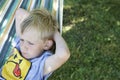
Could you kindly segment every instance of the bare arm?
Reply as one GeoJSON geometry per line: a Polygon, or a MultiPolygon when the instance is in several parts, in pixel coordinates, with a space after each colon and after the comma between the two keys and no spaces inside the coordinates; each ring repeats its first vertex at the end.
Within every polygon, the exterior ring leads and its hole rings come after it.
{"type": "Polygon", "coordinates": [[[70,53],[66,43],[65,41],[58,31],[57,30],[54,36],[54,40],[56,44],[56,47],[55,54],[47,58],[46,62],[45,63],[44,71],[44,75],[49,73],[55,70],[65,63],[69,58],[70,57],[70,53]]]}
{"type": "Polygon", "coordinates": [[[15,18],[16,24],[16,31],[17,35],[20,35],[20,25],[25,18],[29,15],[29,12],[21,8],[20,8],[16,10],[15,18]]]}

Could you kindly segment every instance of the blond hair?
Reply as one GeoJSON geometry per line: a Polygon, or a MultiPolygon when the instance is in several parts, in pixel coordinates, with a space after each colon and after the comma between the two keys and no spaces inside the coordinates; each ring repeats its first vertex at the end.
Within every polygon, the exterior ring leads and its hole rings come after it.
{"type": "Polygon", "coordinates": [[[49,13],[51,12],[49,12],[45,9],[34,9],[36,10],[32,10],[27,18],[25,18],[25,19],[21,24],[21,32],[23,35],[24,31],[25,31],[29,29],[35,29],[37,32],[39,37],[44,40],[45,39],[51,39],[53,37],[54,33],[58,28],[57,19],[56,21],[55,17],[51,16],[53,15],[49,13]]]}

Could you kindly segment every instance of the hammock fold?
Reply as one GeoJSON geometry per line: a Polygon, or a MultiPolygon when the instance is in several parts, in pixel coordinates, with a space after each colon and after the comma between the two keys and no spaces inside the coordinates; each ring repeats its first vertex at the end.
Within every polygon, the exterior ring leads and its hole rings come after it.
{"type": "Polygon", "coordinates": [[[11,50],[12,46],[15,46],[14,41],[15,37],[16,39],[15,24],[15,17],[14,19],[15,11],[19,8],[23,8],[29,11],[31,11],[33,9],[37,8],[41,8],[41,7],[45,8],[51,12],[51,13],[55,15],[57,20],[58,20],[60,32],[62,33],[62,25],[63,17],[62,19],[63,15],[63,0],[1,0],[0,3],[0,67],[3,67],[1,66],[5,63],[4,62],[9,54],[11,50]]]}

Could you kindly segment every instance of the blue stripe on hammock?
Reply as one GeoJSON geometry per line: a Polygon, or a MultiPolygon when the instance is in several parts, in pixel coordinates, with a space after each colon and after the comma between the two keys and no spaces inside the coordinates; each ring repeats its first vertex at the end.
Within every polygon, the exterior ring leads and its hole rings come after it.
{"type": "MultiPolygon", "coordinates": [[[[9,7],[7,11],[2,20],[0,24],[0,26],[2,26],[5,20],[8,16],[9,14],[6,13],[10,13],[10,9],[14,3],[14,2],[13,0],[9,7]]],[[[1,34],[5,27],[0,27],[0,34],[1,34]]]]}
{"type": "Polygon", "coordinates": [[[0,52],[5,54],[0,54],[0,67],[1,67],[5,60],[5,57],[7,57],[8,53],[9,52],[11,47],[10,48],[13,37],[14,39],[15,31],[15,20],[14,22],[11,30],[5,43],[3,47],[3,50],[0,52]]]}

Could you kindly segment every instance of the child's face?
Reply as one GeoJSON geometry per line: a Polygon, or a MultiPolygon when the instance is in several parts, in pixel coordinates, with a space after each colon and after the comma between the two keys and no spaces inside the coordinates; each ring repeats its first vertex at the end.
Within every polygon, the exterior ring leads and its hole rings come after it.
{"type": "Polygon", "coordinates": [[[29,59],[34,58],[40,55],[44,49],[43,50],[44,46],[44,41],[43,40],[39,40],[38,35],[36,31],[31,29],[32,30],[28,30],[24,31],[24,33],[20,35],[20,45],[21,53],[24,58],[29,59]]]}

